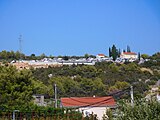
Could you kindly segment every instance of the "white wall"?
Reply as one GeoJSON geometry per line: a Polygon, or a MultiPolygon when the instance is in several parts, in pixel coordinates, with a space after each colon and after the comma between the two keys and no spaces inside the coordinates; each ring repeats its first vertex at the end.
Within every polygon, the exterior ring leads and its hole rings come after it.
{"type": "Polygon", "coordinates": [[[133,58],[131,59],[137,59],[139,57],[136,55],[127,55],[123,54],[122,53],[121,58],[129,59],[133,58]]]}
{"type": "Polygon", "coordinates": [[[102,120],[103,114],[107,113],[106,112],[106,107],[86,107],[84,108],[79,108],[79,109],[82,113],[82,110],[84,114],[86,117],[86,112],[89,112],[87,113],[92,114],[93,111],[93,114],[97,114],[98,120],[102,120]]]}

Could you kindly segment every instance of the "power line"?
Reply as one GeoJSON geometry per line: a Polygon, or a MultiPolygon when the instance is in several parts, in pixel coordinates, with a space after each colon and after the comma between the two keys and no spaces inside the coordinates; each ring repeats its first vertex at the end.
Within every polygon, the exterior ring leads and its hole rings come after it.
{"type": "MultiPolygon", "coordinates": [[[[107,98],[103,100],[93,103],[90,103],[90,104],[87,102],[82,102],[74,99],[72,100],[77,101],[81,103],[86,103],[87,105],[76,106],[79,108],[84,107],[95,106],[93,105],[99,106],[102,104],[104,104],[104,102],[111,102],[109,100],[113,99],[111,98],[113,97],[108,97],[110,98],[107,98]],[[98,105],[96,105],[96,104],[97,104],[98,105]]],[[[70,105],[74,105],[76,104],[66,102],[62,102],[70,105]]]]}
{"type": "MultiPolygon", "coordinates": [[[[78,100],[77,100],[73,98],[69,98],[77,102],[87,104],[87,105],[76,106],[78,107],[76,108],[90,107],[90,108],[94,107],[95,104],[97,107],[100,106],[105,103],[110,102],[109,100],[113,99],[111,98],[113,97],[108,97],[110,98],[107,98],[103,100],[93,103],[85,102],[78,100]]],[[[127,92],[129,92],[130,88],[130,87],[128,87],[124,89],[110,94],[107,95],[109,96],[113,96],[114,98],[127,92]]],[[[66,102],[62,102],[70,105],[74,105],[76,104],[66,102]]],[[[131,87],[131,92],[131,96],[134,96],[132,95],[133,91],[133,87],[131,87]]],[[[130,98],[133,100],[133,97],[130,98]]]]}
{"type": "Polygon", "coordinates": [[[116,98],[123,94],[127,92],[129,92],[130,88],[131,87],[127,87],[127,88],[120,90],[119,91],[108,94],[108,96],[114,96],[112,97],[116,98]]]}
{"type": "MultiPolygon", "coordinates": [[[[108,98],[104,100],[100,101],[99,101],[95,103],[90,104],[89,102],[85,102],[78,100],[75,99],[71,97],[69,98],[77,102],[81,103],[88,104],[87,106],[94,105],[99,103],[104,102],[110,99],[111,99],[113,98],[108,98]]],[[[129,90],[130,87],[128,87],[124,89],[116,92],[114,93],[108,94],[108,96],[113,96],[114,98],[117,94],[121,94],[129,90]]],[[[72,105],[73,105],[75,104],[70,104],[72,105]]],[[[69,104],[71,103],[67,103],[69,104]]],[[[66,102],[65,101],[65,103],[66,103],[66,102]]],[[[83,107],[84,107],[84,106],[83,105],[83,107]]]]}

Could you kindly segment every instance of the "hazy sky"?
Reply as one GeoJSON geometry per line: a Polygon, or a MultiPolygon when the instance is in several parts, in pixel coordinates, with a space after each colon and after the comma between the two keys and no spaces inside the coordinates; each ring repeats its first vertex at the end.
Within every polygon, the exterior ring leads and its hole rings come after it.
{"type": "Polygon", "coordinates": [[[0,0],[0,51],[5,50],[9,51],[12,50],[16,51],[19,50],[19,35],[22,34],[22,52],[28,55],[34,53],[37,55],[44,53],[47,55],[83,55],[86,53],[95,55],[99,53],[103,53],[108,55],[108,48],[115,44],[117,48],[125,49],[128,44],[133,52],[146,53],[150,55],[156,52],[160,51],[160,0],[0,0]]]}

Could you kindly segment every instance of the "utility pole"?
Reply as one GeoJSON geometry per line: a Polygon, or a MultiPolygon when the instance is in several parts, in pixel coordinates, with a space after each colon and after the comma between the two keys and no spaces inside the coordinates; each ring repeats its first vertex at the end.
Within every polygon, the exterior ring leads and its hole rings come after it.
{"type": "Polygon", "coordinates": [[[57,88],[56,84],[54,84],[55,92],[55,108],[57,108],[57,88]]]}
{"type": "Polygon", "coordinates": [[[134,104],[134,100],[133,91],[133,86],[131,86],[131,92],[130,90],[131,98],[131,106],[135,105],[134,104]]]}

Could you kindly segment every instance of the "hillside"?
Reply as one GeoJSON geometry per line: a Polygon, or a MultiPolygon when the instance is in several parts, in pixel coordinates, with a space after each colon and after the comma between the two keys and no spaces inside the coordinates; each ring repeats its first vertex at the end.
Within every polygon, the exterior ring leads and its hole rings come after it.
{"type": "MultiPolygon", "coordinates": [[[[33,76],[38,80],[42,82],[43,85],[47,88],[45,93],[52,95],[52,91],[50,94],[50,90],[53,90],[53,84],[56,83],[58,87],[58,95],[59,97],[64,96],[92,96],[94,95],[99,96],[103,96],[117,91],[122,90],[130,86],[131,85],[133,85],[134,89],[134,96],[137,97],[144,97],[146,92],[150,89],[150,86],[155,84],[160,78],[160,72],[156,72],[158,71],[154,69],[154,65],[149,68],[145,67],[147,63],[142,64],[140,65],[136,63],[117,64],[110,62],[100,62],[93,66],[80,65],[76,66],[63,66],[55,68],[50,68],[52,67],[46,68],[32,69],[33,76]]],[[[118,97],[128,97],[128,92],[124,95],[118,97]]],[[[159,62],[158,61],[156,67],[158,67],[159,62]]]]}

